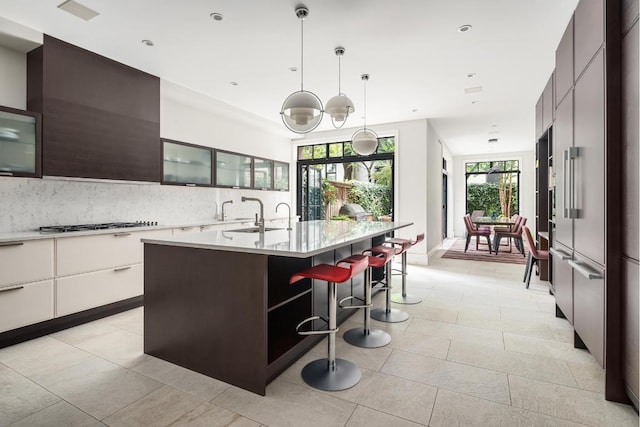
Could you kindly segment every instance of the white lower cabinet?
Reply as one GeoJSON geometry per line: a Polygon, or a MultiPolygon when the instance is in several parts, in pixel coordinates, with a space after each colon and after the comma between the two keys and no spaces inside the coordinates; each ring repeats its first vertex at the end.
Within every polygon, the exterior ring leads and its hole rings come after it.
{"type": "Polygon", "coordinates": [[[50,280],[14,285],[0,287],[0,332],[3,332],[54,318],[54,282],[51,278],[50,280]]]}
{"type": "Polygon", "coordinates": [[[31,240],[0,243],[0,286],[21,283],[33,282],[53,278],[54,274],[54,246],[53,239],[44,239],[40,240],[31,240]]]}
{"type": "Polygon", "coordinates": [[[56,317],[62,316],[141,295],[143,294],[143,264],[134,264],[136,265],[125,266],[60,278],[56,278],[56,317]]]}

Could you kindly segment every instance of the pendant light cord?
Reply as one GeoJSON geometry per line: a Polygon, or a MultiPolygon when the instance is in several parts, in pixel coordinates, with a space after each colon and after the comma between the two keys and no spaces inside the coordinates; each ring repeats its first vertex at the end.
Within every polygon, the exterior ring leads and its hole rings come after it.
{"type": "Polygon", "coordinates": [[[304,24],[304,18],[300,18],[301,24],[301,91],[303,91],[304,65],[304,27],[303,22],[304,24]]]}
{"type": "Polygon", "coordinates": [[[341,91],[341,55],[338,56],[339,60],[339,76],[338,83],[339,89],[338,94],[339,96],[342,92],[341,91]]]}
{"type": "Polygon", "coordinates": [[[366,88],[367,80],[369,79],[363,79],[364,81],[364,130],[366,130],[366,117],[367,115],[366,110],[367,106],[366,97],[366,88]]]}

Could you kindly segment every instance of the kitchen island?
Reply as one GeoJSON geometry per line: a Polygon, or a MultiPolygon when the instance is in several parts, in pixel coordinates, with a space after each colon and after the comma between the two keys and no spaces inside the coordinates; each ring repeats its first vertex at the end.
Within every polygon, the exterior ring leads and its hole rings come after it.
{"type": "MultiPolygon", "coordinates": [[[[144,352],[151,355],[262,395],[268,383],[324,337],[319,335],[301,336],[296,333],[296,324],[313,315],[327,316],[327,287],[325,283],[306,279],[289,286],[289,277],[294,273],[321,263],[333,263],[382,242],[386,234],[412,224],[392,222],[308,221],[293,224],[293,230],[279,229],[259,233],[253,228],[243,230],[215,231],[163,238],[144,239],[144,352]]],[[[338,300],[351,294],[363,295],[364,281],[361,275],[339,286],[338,300]]],[[[354,310],[338,310],[338,323],[344,321],[354,310]]]]}

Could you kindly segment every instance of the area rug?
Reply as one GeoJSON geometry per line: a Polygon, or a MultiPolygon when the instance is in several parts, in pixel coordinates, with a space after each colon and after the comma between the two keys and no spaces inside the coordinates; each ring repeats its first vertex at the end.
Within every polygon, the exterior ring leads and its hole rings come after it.
{"type": "Polygon", "coordinates": [[[476,246],[475,238],[472,238],[470,242],[469,247],[466,253],[464,251],[466,239],[457,239],[447,251],[441,256],[443,258],[478,261],[506,263],[517,264],[526,264],[528,253],[528,248],[525,242],[525,256],[518,252],[514,244],[512,247],[510,254],[508,245],[504,245],[505,238],[497,255],[494,253],[490,254],[486,242],[483,238],[484,244],[481,242],[477,251],[476,246]]]}

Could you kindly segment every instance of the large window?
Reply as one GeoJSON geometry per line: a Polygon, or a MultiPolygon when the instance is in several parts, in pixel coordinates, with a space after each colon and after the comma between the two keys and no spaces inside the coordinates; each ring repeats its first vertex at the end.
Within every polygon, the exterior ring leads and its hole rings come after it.
{"type": "Polygon", "coordinates": [[[482,211],[485,216],[504,216],[509,217],[519,212],[519,180],[520,176],[519,161],[515,160],[495,161],[471,162],[465,164],[466,180],[466,212],[471,214],[475,211],[482,211]]]}
{"type": "Polygon", "coordinates": [[[368,156],[357,155],[353,150],[350,141],[315,144],[298,147],[298,192],[297,208],[302,220],[330,219],[340,216],[340,208],[347,203],[355,203],[361,205],[368,215],[362,217],[369,219],[391,219],[393,214],[393,164],[395,149],[395,138],[391,137],[378,138],[379,145],[376,152],[368,156]]]}

